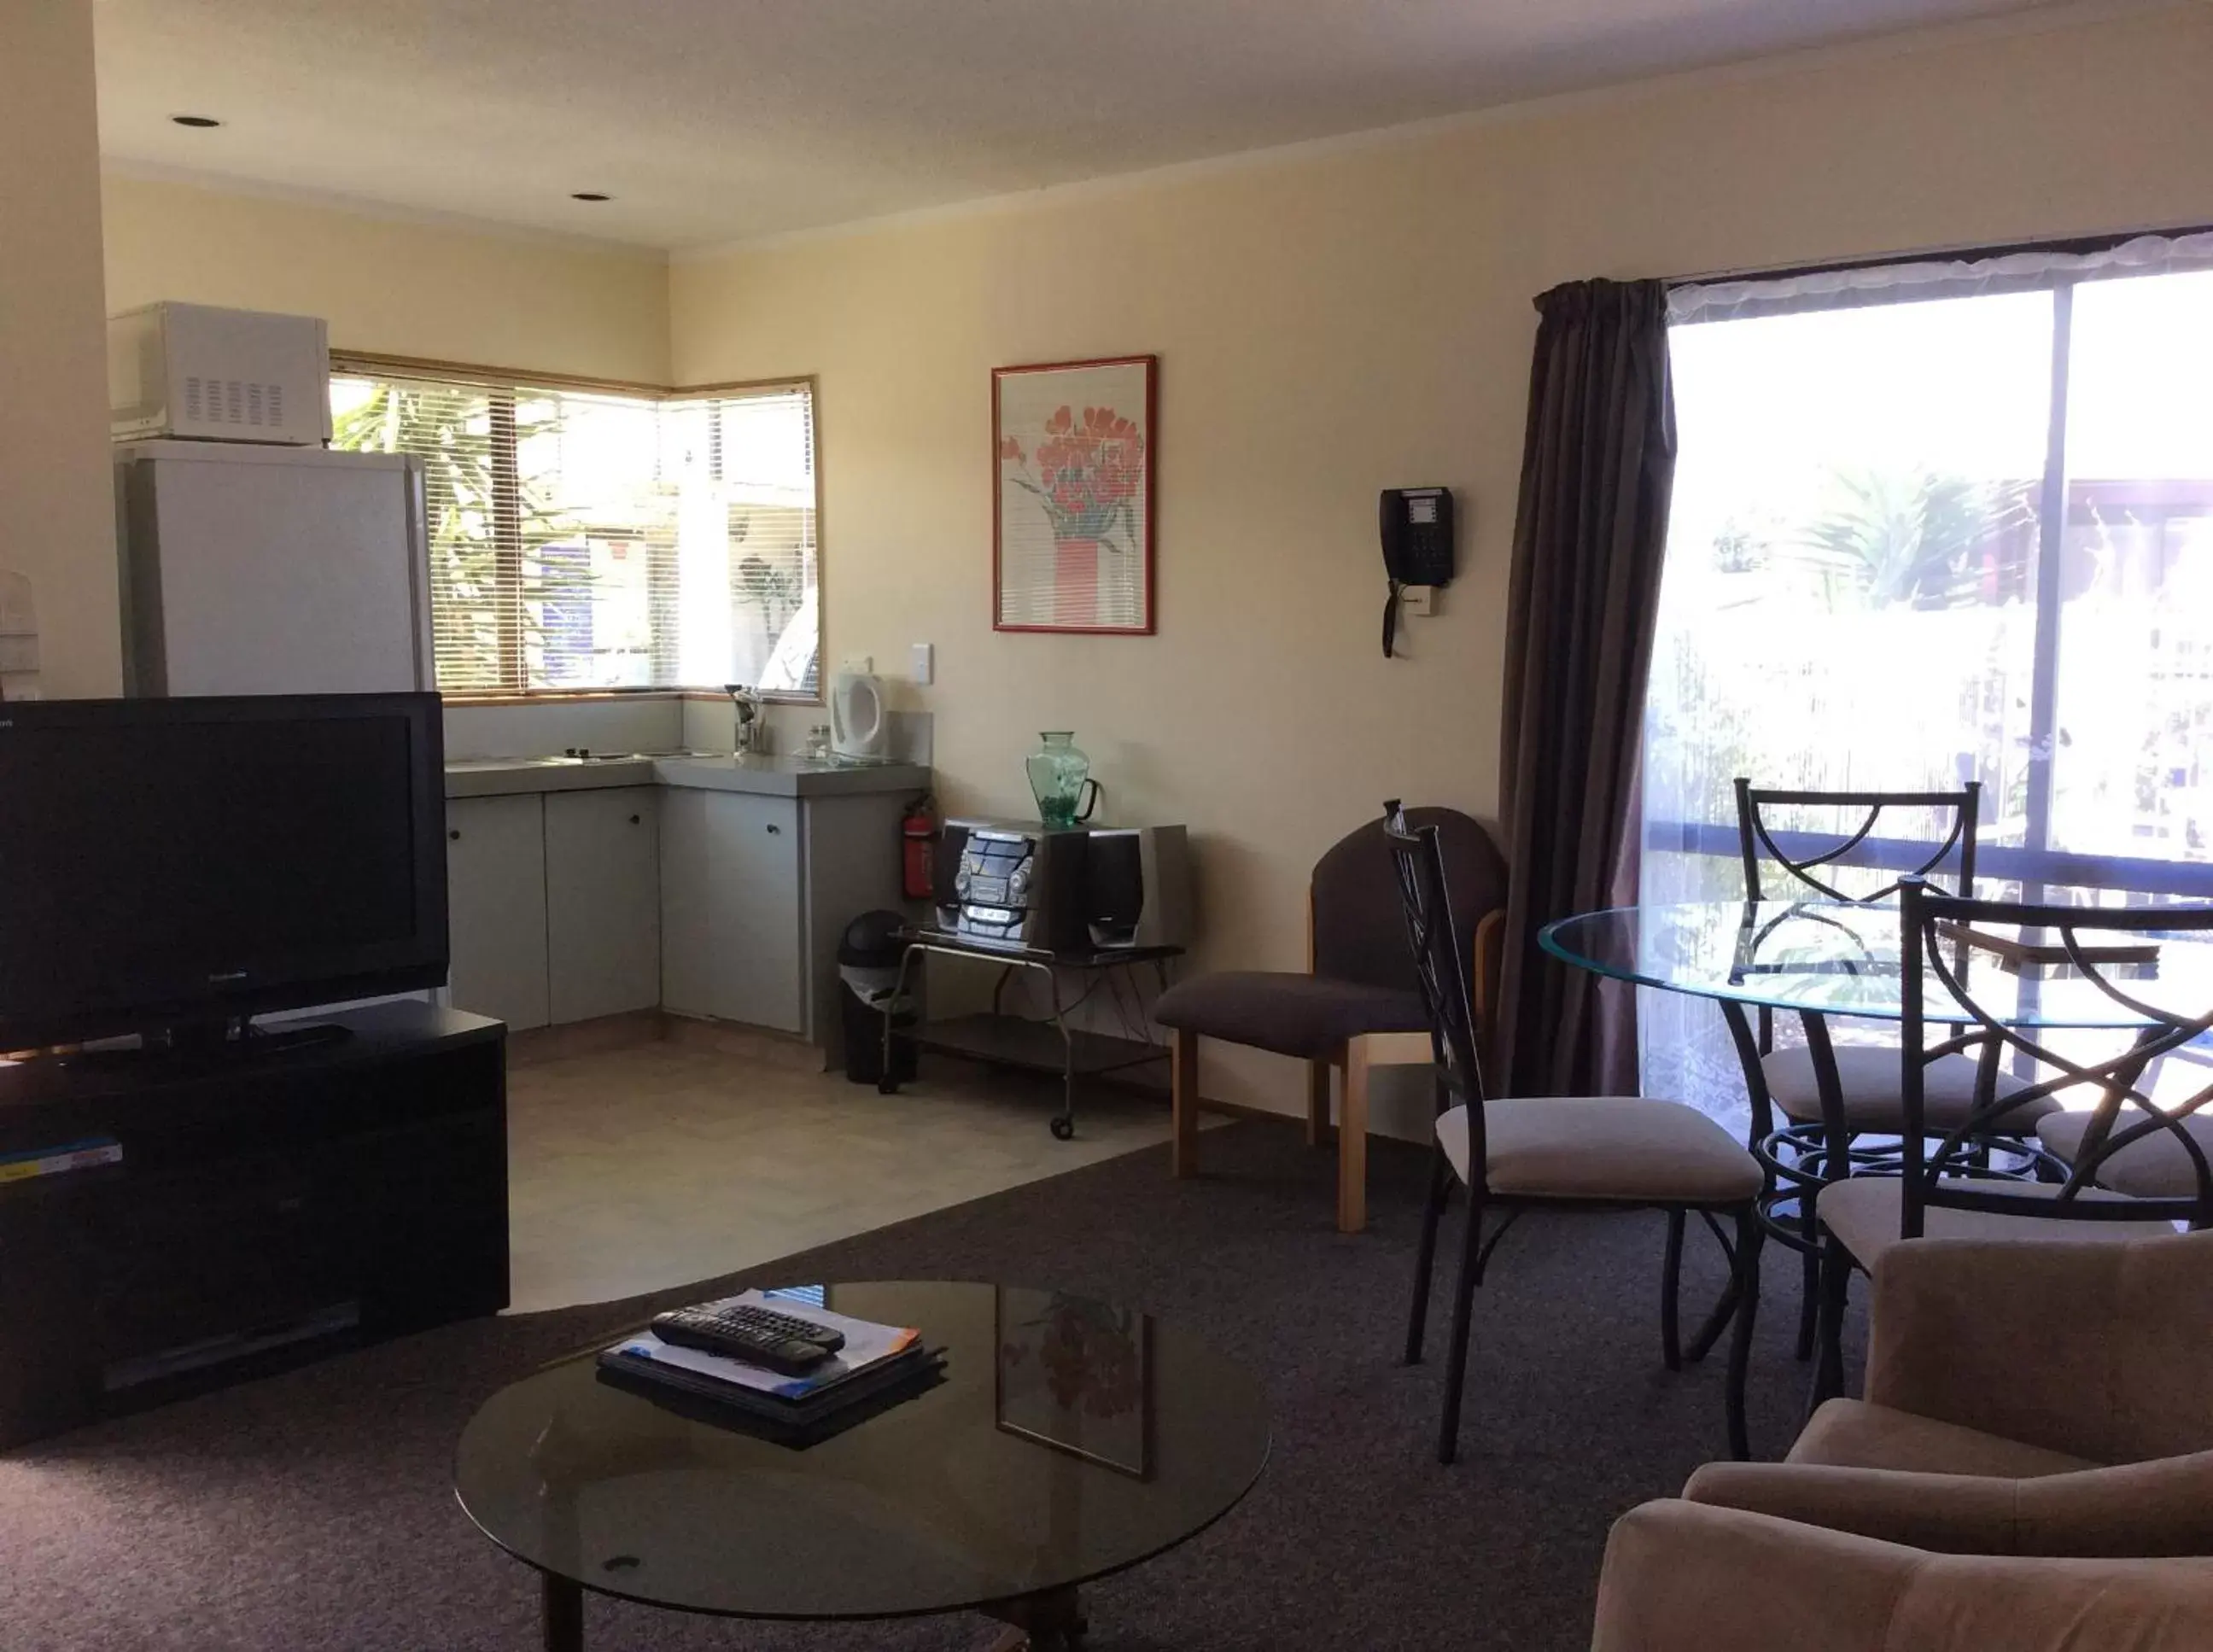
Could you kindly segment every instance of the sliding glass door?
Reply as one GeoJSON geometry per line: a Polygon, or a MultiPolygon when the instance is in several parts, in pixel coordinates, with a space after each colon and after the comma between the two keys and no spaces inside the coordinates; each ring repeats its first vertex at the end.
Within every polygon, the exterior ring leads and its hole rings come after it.
{"type": "MultiPolygon", "coordinates": [[[[1731,782],[1815,789],[1909,789],[1983,783],[1982,890],[2090,903],[2213,896],[2213,271],[2190,270],[2192,243],[2141,242],[2125,256],[2025,258],[1686,294],[1670,337],[1681,446],[1644,739],[1644,901],[1732,898],[1741,892],[1731,782]]],[[[1742,1082],[1713,1006],[1647,992],[1640,1006],[1646,1088],[1741,1118],[1742,1082]]],[[[1887,814],[1856,877],[1912,863],[1936,840],[1936,820],[1887,814]]],[[[1841,817],[1810,812],[1793,824],[1826,840],[1841,817]]]]}

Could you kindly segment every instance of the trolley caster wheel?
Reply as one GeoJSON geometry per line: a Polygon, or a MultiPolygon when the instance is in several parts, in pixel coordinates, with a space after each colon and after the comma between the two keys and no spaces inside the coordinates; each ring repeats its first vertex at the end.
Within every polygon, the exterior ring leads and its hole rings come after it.
{"type": "Polygon", "coordinates": [[[887,1095],[896,1094],[898,1090],[898,1082],[892,1078],[887,1077],[879,1080],[876,1086],[879,1094],[887,1095]]]}
{"type": "Polygon", "coordinates": [[[1075,1125],[1072,1119],[1065,1116],[1056,1116],[1050,1122],[1051,1132],[1055,1138],[1064,1142],[1072,1139],[1075,1133],[1075,1125]]]}

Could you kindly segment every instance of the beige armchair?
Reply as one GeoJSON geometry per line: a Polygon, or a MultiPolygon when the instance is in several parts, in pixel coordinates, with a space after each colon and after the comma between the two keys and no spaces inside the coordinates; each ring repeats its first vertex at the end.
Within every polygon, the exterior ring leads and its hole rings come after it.
{"type": "MultiPolygon", "coordinates": [[[[1710,1463],[1692,1477],[1684,1497],[1954,1554],[2095,1557],[2213,1556],[2213,1232],[2130,1241],[1920,1240],[1889,1247],[1876,1265],[1866,1399],[1826,1402],[1781,1464],[1710,1463]]],[[[2211,1620],[2199,1644],[2213,1645],[2211,1620]]]]}
{"type": "Polygon", "coordinates": [[[2213,1643],[2213,1559],[2051,1559],[1940,1553],[1744,1510],[1662,1499],[1635,1508],[1613,1527],[1600,1578],[1592,1652],[2091,1652],[2092,1649],[2127,1649],[2127,1652],[2200,1652],[2213,1643]]]}

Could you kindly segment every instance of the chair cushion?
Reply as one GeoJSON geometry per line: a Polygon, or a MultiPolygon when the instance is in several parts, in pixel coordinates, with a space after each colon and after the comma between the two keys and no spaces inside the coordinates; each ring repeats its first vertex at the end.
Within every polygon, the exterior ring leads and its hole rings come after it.
{"type": "MultiPolygon", "coordinates": [[[[1838,1045],[1834,1048],[1847,1125],[1874,1132],[1895,1134],[1902,1126],[1901,1053],[1895,1045],[1838,1045]]],[[[1923,1117],[1926,1128],[1946,1133],[1966,1119],[1972,1105],[1978,1063],[1964,1054],[1942,1057],[1923,1070],[1923,1117]]],[[[1802,1046],[1772,1052],[1761,1063],[1770,1092],[1778,1109],[1794,1122],[1820,1123],[1822,1113],[1811,1050],[1802,1046]]],[[[2057,1110],[2060,1103],[2046,1095],[2003,1116],[1997,1134],[2026,1134],[2041,1115],[2057,1110]]],[[[1999,1096],[2010,1095],[2029,1087],[2027,1082],[2002,1071],[1996,1081],[1999,1096]]]]}
{"type": "Polygon", "coordinates": [[[2098,1467],[2094,1461],[1885,1406],[1846,1398],[1826,1400],[1809,1418],[1785,1458],[1789,1463],[2020,1479],[2098,1467]]]}
{"type": "MultiPolygon", "coordinates": [[[[2095,1220],[1990,1213],[1938,1206],[1924,1208],[1923,1236],[1933,1239],[2106,1241],[2173,1237],[2176,1229],[2172,1222],[2155,1221],[2095,1220]]],[[[1903,1184],[1898,1176],[1862,1176],[1826,1185],[1817,1193],[1816,1213],[1820,1222],[1863,1268],[1872,1271],[1883,1252],[1899,1243],[1903,1184]]],[[[2062,1190],[2050,1183],[2009,1183],[2003,1191],[2047,1200],[2062,1190]]],[[[2117,1201],[2123,1196],[2093,1187],[2077,1196],[2083,1200],[2117,1201]]],[[[1960,1184],[1969,1179],[1946,1179],[1960,1184]]]]}
{"type": "Polygon", "coordinates": [[[1426,1012],[1417,991],[1400,991],[1303,973],[1267,972],[1224,972],[1180,983],[1159,996],[1153,1015],[1163,1025],[1278,1053],[1314,1059],[1332,1056],[1353,1036],[1364,1033],[1428,1031],[1426,1012]]]}
{"type": "MultiPolygon", "coordinates": [[[[2099,1167],[2095,1180],[2100,1186],[2137,1198],[2196,1198],[2199,1191],[2195,1166],[2184,1145],[2163,1129],[2112,1155],[2099,1167]]],[[[2093,1113],[2082,1111],[2054,1113],[2039,1121],[2036,1131],[2044,1147],[2071,1165],[2076,1161],[2093,1113]]],[[[2197,1113],[2181,1119],[2181,1126],[2213,1164],[2213,1119],[2197,1113]]],[[[2117,1119],[2116,1131],[2144,1122],[2145,1114],[2135,1111],[2117,1119]]]]}
{"type": "MultiPolygon", "coordinates": [[[[1744,1147],[1713,1120],[1681,1102],[1635,1097],[1532,1097],[1488,1101],[1484,1107],[1487,1153],[1482,1183],[1491,1192],[1533,1197],[1717,1204],[1754,1198],[1762,1188],[1762,1173],[1744,1147]]],[[[1436,1123],[1437,1137],[1462,1180],[1469,1180],[1467,1110],[1463,1106],[1447,1111],[1436,1123]]]]}

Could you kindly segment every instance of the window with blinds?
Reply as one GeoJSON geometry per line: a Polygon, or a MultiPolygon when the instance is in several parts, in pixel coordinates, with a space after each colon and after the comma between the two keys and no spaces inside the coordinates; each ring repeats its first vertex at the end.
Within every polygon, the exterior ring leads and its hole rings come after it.
{"type": "Polygon", "coordinates": [[[820,608],[813,386],[807,381],[696,394],[621,394],[471,376],[427,376],[338,357],[332,364],[334,446],[413,454],[424,461],[435,650],[439,688],[455,697],[751,684],[768,694],[815,698],[819,686],[820,608]]]}

